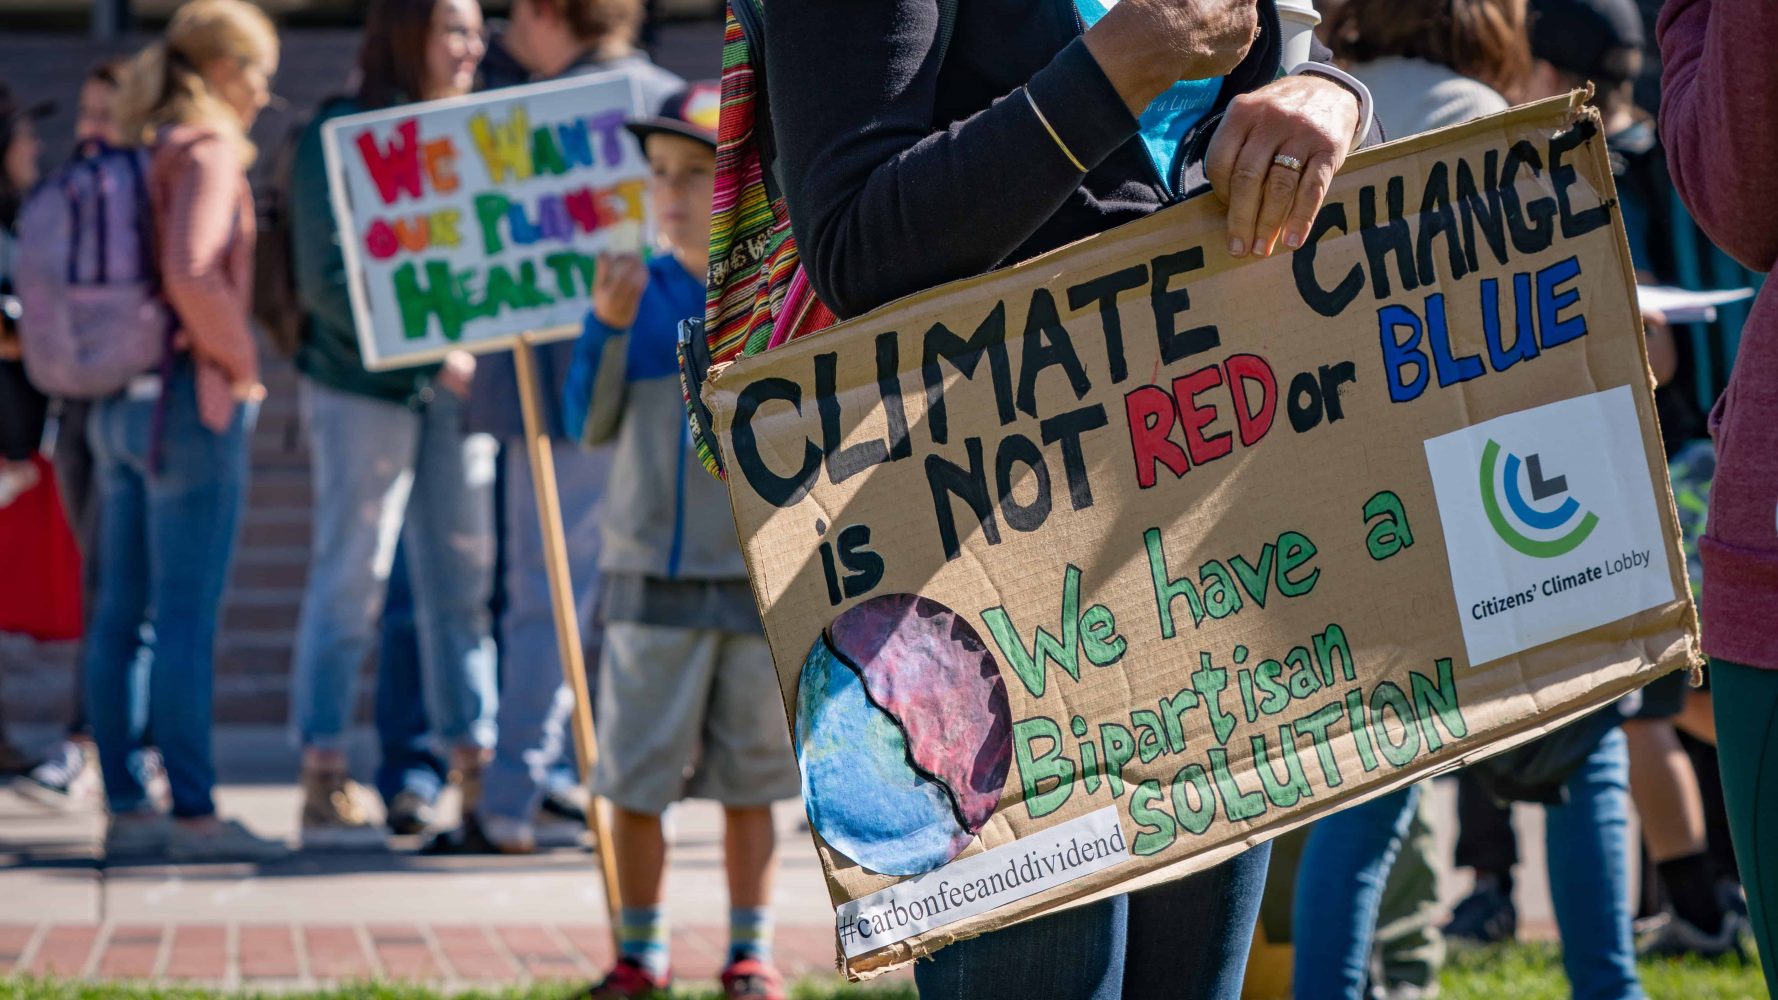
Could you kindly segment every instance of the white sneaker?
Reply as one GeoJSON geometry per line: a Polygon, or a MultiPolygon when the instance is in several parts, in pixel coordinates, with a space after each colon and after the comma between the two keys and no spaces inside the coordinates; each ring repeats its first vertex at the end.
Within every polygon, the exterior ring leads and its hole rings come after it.
{"type": "Polygon", "coordinates": [[[168,849],[169,860],[179,863],[223,863],[230,862],[265,863],[283,859],[292,852],[283,841],[258,836],[236,820],[222,820],[214,829],[198,830],[186,823],[174,823],[168,849]]]}
{"type": "Polygon", "coordinates": [[[58,809],[70,809],[97,790],[96,765],[89,759],[90,747],[75,740],[64,740],[49,751],[43,760],[14,786],[23,795],[37,802],[58,809]]]}

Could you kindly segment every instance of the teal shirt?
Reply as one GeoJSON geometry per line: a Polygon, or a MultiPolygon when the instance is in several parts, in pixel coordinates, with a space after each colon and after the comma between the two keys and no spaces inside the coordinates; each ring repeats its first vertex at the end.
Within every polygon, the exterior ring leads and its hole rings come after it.
{"type": "MultiPolygon", "coordinates": [[[[1222,76],[1207,79],[1178,82],[1155,99],[1139,117],[1139,133],[1160,177],[1171,192],[1176,181],[1172,168],[1178,149],[1186,134],[1203,119],[1214,103],[1222,83],[1222,76]]],[[[1074,0],[1084,27],[1089,28],[1098,22],[1117,0],[1074,0]]]]}

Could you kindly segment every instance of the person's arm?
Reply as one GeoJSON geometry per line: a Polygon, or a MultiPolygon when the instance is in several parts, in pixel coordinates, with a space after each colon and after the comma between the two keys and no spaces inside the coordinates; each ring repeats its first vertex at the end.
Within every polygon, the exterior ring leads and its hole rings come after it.
{"type": "Polygon", "coordinates": [[[841,317],[858,315],[893,299],[946,281],[987,271],[1003,261],[1059,208],[1089,170],[1137,132],[1136,118],[1082,40],[1073,41],[1019,89],[943,132],[932,129],[939,71],[934,46],[938,22],[936,0],[775,0],[767,5],[766,75],[779,167],[803,263],[820,299],[841,317]]]}
{"type": "Polygon", "coordinates": [[[298,304],[306,312],[332,328],[348,331],[355,330],[355,321],[350,304],[344,260],[332,206],[324,158],[321,121],[317,120],[304,133],[299,143],[291,175],[290,207],[291,217],[292,263],[298,304]]]}
{"type": "Polygon", "coordinates": [[[628,391],[627,362],[629,336],[648,284],[646,265],[636,255],[602,254],[596,265],[592,305],[574,349],[573,358],[565,377],[562,399],[562,416],[565,432],[583,445],[594,446],[610,441],[620,429],[628,391]]]}
{"type": "Polygon", "coordinates": [[[575,346],[573,359],[566,376],[561,411],[565,430],[570,437],[588,447],[603,444],[615,437],[621,426],[628,386],[625,370],[629,330],[609,327],[589,311],[575,346]]]}
{"type": "Polygon", "coordinates": [[[1656,29],[1663,59],[1663,93],[1660,126],[1672,179],[1687,207],[1712,240],[1748,268],[1765,273],[1778,264],[1778,226],[1770,213],[1778,175],[1778,61],[1772,48],[1778,45],[1778,4],[1768,0],[1667,0],[1656,29]]]}
{"type": "Polygon", "coordinates": [[[217,138],[204,138],[187,146],[171,180],[162,221],[160,264],[164,295],[177,313],[193,354],[217,366],[234,386],[250,383],[258,378],[257,352],[249,324],[245,289],[236,289],[227,273],[230,248],[239,235],[237,228],[244,168],[233,143],[217,138]]]}

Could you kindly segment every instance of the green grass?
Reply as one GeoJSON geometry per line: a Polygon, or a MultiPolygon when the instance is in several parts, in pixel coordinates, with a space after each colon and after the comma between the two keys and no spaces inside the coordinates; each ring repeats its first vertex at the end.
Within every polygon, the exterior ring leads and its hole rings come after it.
{"type": "MultiPolygon", "coordinates": [[[[1444,971],[1442,1000],[1565,1000],[1570,995],[1554,945],[1529,945],[1455,954],[1444,971]]],[[[302,993],[234,994],[185,987],[127,985],[0,977],[0,997],[9,1000],[215,1000],[260,995],[275,1000],[434,1000],[441,994],[422,987],[373,984],[302,993]]],[[[1711,963],[1699,961],[1644,961],[1639,968],[1649,1000],[1769,1000],[1757,963],[1728,960],[1711,963]]],[[[870,1000],[916,1000],[912,986],[903,982],[874,986],[851,986],[828,980],[809,980],[794,986],[792,1000],[842,1000],[849,997],[870,1000]]],[[[572,986],[551,984],[458,994],[462,1000],[561,1000],[572,995],[572,986]]],[[[673,1000],[718,1000],[719,993],[680,990],[673,993],[673,1000]]]]}
{"type": "MultiPolygon", "coordinates": [[[[1442,976],[1443,991],[1440,1000],[1567,1000],[1570,994],[1555,945],[1521,945],[1452,954],[1442,976]]],[[[1641,981],[1650,1000],[1770,1000],[1756,958],[1744,962],[1731,958],[1713,962],[1697,960],[1644,960],[1638,964],[1641,981]]]]}

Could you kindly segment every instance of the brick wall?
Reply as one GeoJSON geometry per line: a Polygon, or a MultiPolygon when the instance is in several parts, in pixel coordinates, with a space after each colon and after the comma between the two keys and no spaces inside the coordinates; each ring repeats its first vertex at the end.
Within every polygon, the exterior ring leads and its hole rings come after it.
{"type": "MultiPolygon", "coordinates": [[[[299,418],[295,375],[288,363],[267,351],[265,379],[269,392],[252,443],[252,483],[234,573],[225,597],[216,668],[216,712],[219,723],[274,723],[286,719],[292,640],[307,568],[311,502],[307,454],[299,418]]],[[[0,33],[0,76],[23,102],[56,99],[62,106],[42,129],[50,159],[64,155],[70,145],[74,96],[86,68],[99,58],[134,51],[143,38],[103,49],[83,37],[0,33]]],[[[286,32],[282,67],[273,88],[291,107],[267,112],[255,132],[261,144],[273,144],[325,98],[346,88],[356,44],[355,32],[315,31],[286,32]]],[[[74,653],[70,647],[34,647],[9,639],[0,642],[0,705],[12,720],[56,721],[65,717],[70,702],[74,653]]],[[[700,22],[665,26],[657,60],[687,78],[713,78],[719,70],[720,24],[700,22]]],[[[367,719],[371,686],[362,687],[361,712],[367,719]]]]}

